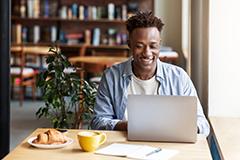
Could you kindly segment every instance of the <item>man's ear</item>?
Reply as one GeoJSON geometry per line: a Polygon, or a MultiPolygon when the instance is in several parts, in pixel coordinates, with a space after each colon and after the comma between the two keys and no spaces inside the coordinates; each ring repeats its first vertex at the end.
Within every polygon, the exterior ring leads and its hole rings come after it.
{"type": "Polygon", "coordinates": [[[159,46],[159,50],[160,52],[162,41],[162,39],[160,39],[159,46]]]}

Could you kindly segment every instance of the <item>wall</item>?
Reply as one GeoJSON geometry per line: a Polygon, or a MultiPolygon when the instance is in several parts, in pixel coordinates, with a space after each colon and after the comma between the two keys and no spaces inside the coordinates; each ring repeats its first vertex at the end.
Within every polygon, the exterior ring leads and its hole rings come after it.
{"type": "Polygon", "coordinates": [[[186,60],[186,69],[187,73],[191,76],[191,0],[182,0],[182,18],[181,16],[182,22],[181,20],[182,26],[182,42],[181,40],[182,47],[182,51],[184,56],[186,60]]]}
{"type": "Polygon", "coordinates": [[[180,54],[179,63],[179,65],[185,68],[185,61],[183,57],[182,51],[181,40],[181,0],[155,0],[155,8],[154,12],[156,16],[158,16],[163,20],[164,26],[162,34],[161,33],[162,39],[162,44],[165,45],[172,47],[172,48],[180,54]]]}
{"type": "Polygon", "coordinates": [[[208,41],[209,33],[208,35],[209,29],[209,25],[208,20],[209,14],[208,9],[209,11],[209,0],[191,0],[191,11],[192,9],[191,16],[191,77],[196,88],[198,92],[199,97],[206,115],[207,115],[208,109],[208,41]]]}
{"type": "Polygon", "coordinates": [[[214,116],[225,116],[240,117],[240,93],[239,95],[240,87],[240,62],[239,40],[240,34],[240,22],[239,18],[240,12],[239,5],[240,7],[240,0],[210,0],[210,21],[209,58],[209,115],[214,116]]]}

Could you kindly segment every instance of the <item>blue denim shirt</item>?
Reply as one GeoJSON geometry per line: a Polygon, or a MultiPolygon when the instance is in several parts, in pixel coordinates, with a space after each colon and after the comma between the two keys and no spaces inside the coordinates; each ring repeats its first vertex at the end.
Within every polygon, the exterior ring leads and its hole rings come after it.
{"type": "MultiPolygon", "coordinates": [[[[123,119],[127,101],[128,91],[128,85],[129,85],[133,75],[131,62],[133,58],[129,58],[128,60],[122,63],[113,66],[105,70],[100,83],[96,99],[96,103],[94,109],[94,115],[93,119],[90,126],[94,129],[109,130],[113,130],[117,122],[123,119]]],[[[159,82],[158,95],[171,95],[192,96],[196,96],[197,98],[197,93],[193,84],[190,78],[185,71],[181,68],[177,66],[170,64],[162,62],[158,59],[157,64],[156,80],[159,82]]],[[[197,118],[197,122],[199,133],[203,134],[207,136],[210,131],[208,122],[203,112],[201,104],[198,99],[197,118]]]]}

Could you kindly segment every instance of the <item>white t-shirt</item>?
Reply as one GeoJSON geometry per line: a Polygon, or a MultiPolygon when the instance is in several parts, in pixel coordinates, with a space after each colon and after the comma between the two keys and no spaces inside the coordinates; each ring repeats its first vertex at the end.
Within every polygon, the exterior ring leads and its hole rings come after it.
{"type": "MultiPolygon", "coordinates": [[[[132,80],[129,85],[128,88],[128,94],[141,95],[157,95],[157,94],[159,83],[156,79],[154,75],[152,78],[151,78],[147,80],[142,80],[138,78],[134,75],[133,74],[132,80]]],[[[126,107],[124,115],[124,119],[122,120],[127,120],[127,109],[126,107]]]]}

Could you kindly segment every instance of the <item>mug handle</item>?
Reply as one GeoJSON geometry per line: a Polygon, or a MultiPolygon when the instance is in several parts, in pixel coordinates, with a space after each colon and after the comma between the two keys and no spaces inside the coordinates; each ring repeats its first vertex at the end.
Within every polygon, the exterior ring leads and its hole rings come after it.
{"type": "Polygon", "coordinates": [[[101,139],[99,143],[99,145],[103,144],[106,140],[107,138],[106,133],[101,133],[101,139]]]}

